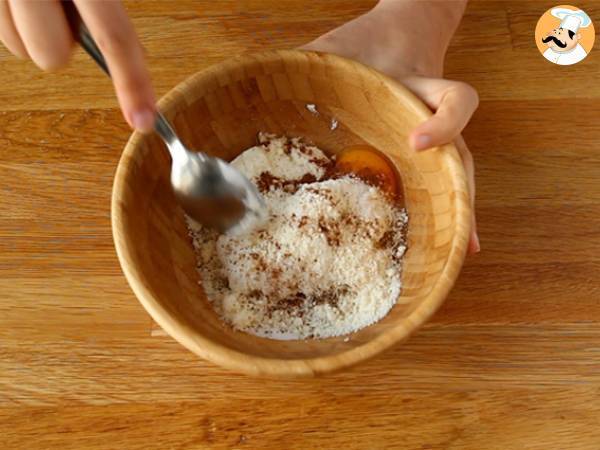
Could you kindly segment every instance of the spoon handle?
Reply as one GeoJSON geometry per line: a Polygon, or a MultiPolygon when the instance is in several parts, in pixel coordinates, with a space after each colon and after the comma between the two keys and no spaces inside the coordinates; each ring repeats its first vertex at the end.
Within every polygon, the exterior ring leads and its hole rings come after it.
{"type": "Polygon", "coordinates": [[[74,38],[86,52],[109,77],[111,76],[104,57],[91,35],[87,27],[81,18],[73,1],[69,0],[62,0],[62,6],[65,13],[74,38]]]}
{"type": "MultiPolygon", "coordinates": [[[[105,59],[102,53],[79,14],[75,5],[72,0],[62,0],[62,5],[66,15],[72,33],[75,39],[80,45],[105,73],[110,77],[110,72],[105,59]]],[[[182,156],[185,149],[167,119],[157,110],[156,121],[154,125],[155,130],[163,140],[167,146],[173,159],[177,156],[182,156]]]]}

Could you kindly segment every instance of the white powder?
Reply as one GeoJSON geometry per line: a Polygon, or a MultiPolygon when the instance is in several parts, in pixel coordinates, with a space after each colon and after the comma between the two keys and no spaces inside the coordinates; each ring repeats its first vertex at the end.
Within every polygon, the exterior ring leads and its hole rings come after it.
{"type": "Polygon", "coordinates": [[[264,228],[242,236],[221,235],[202,229],[191,229],[203,286],[207,295],[222,318],[236,329],[271,338],[284,339],[322,338],[350,333],[377,321],[387,314],[398,298],[401,288],[401,258],[405,250],[402,232],[407,222],[407,215],[377,188],[351,176],[321,181],[331,160],[316,147],[304,144],[299,140],[260,134],[259,140],[262,144],[247,150],[231,163],[261,187],[269,212],[269,219],[264,228]]]}
{"type": "Polygon", "coordinates": [[[258,140],[261,145],[252,148],[242,153],[232,162],[233,166],[253,181],[257,181],[262,173],[267,172],[277,178],[292,180],[300,179],[307,174],[313,175],[318,180],[325,175],[325,166],[331,161],[321,150],[313,146],[303,144],[299,138],[288,139],[275,137],[267,134],[261,133],[258,140]]]}
{"type": "Polygon", "coordinates": [[[307,110],[313,114],[314,115],[318,116],[319,114],[319,113],[315,104],[306,104],[305,106],[307,110]]]}
{"type": "Polygon", "coordinates": [[[339,124],[338,120],[336,118],[332,117],[330,123],[330,130],[333,131],[337,129],[339,124]]]}

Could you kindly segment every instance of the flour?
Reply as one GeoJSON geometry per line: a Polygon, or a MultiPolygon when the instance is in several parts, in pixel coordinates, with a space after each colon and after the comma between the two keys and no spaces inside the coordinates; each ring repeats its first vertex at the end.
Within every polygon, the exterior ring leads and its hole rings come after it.
{"type": "Polygon", "coordinates": [[[203,286],[217,313],[234,328],[261,336],[279,339],[323,338],[347,334],[373,323],[385,316],[396,302],[401,290],[401,259],[405,250],[403,231],[407,222],[406,213],[392,202],[380,189],[348,175],[326,180],[333,161],[317,148],[303,143],[298,139],[277,138],[273,136],[260,134],[259,145],[243,153],[231,163],[258,185],[268,206],[269,220],[263,228],[242,236],[218,235],[214,232],[196,228],[191,230],[203,286]]]}

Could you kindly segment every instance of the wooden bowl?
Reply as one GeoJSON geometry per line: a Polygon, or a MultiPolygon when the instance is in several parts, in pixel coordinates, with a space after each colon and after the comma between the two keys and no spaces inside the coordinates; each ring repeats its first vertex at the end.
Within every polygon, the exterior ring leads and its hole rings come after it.
{"type": "Polygon", "coordinates": [[[170,335],[194,353],[215,363],[246,374],[274,376],[305,376],[335,371],[367,359],[406,338],[429,318],[444,300],[458,275],[465,255],[470,227],[470,208],[465,176],[459,155],[452,145],[426,152],[412,152],[407,143],[408,132],[432,114],[413,94],[393,80],[359,63],[331,55],[296,51],[278,51],[234,58],[198,73],[176,87],[160,101],[160,108],[172,122],[183,141],[192,149],[201,149],[229,161],[254,144],[259,131],[305,137],[327,152],[335,153],[350,145],[368,144],[385,153],[396,166],[403,179],[406,206],[409,214],[408,251],[404,259],[402,301],[383,320],[357,332],[346,341],[343,337],[305,341],[280,341],[264,339],[230,329],[216,316],[199,283],[195,257],[182,212],[175,201],[169,185],[170,160],[167,151],[156,135],[133,134],[124,151],[117,170],[112,200],[112,226],[118,256],[124,272],[136,296],[155,321],[170,335]],[[332,116],[340,122],[336,130],[330,130],[332,116]],[[312,114],[306,104],[316,104],[319,114],[312,114]]]}

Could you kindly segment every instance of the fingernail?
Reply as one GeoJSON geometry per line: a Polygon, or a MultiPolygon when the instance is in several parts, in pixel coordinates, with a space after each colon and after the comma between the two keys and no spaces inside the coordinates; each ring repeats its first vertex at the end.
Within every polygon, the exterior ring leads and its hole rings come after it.
{"type": "Polygon", "coordinates": [[[476,233],[472,244],[472,249],[473,253],[479,253],[481,250],[480,244],[479,237],[476,233]]]}
{"type": "Polygon", "coordinates": [[[149,110],[140,110],[132,113],[131,118],[131,125],[137,130],[143,132],[148,132],[152,130],[154,125],[155,115],[153,111],[149,110]]]}
{"type": "Polygon", "coordinates": [[[416,137],[415,142],[415,150],[421,150],[429,148],[431,145],[431,137],[428,135],[420,135],[416,137]]]}

